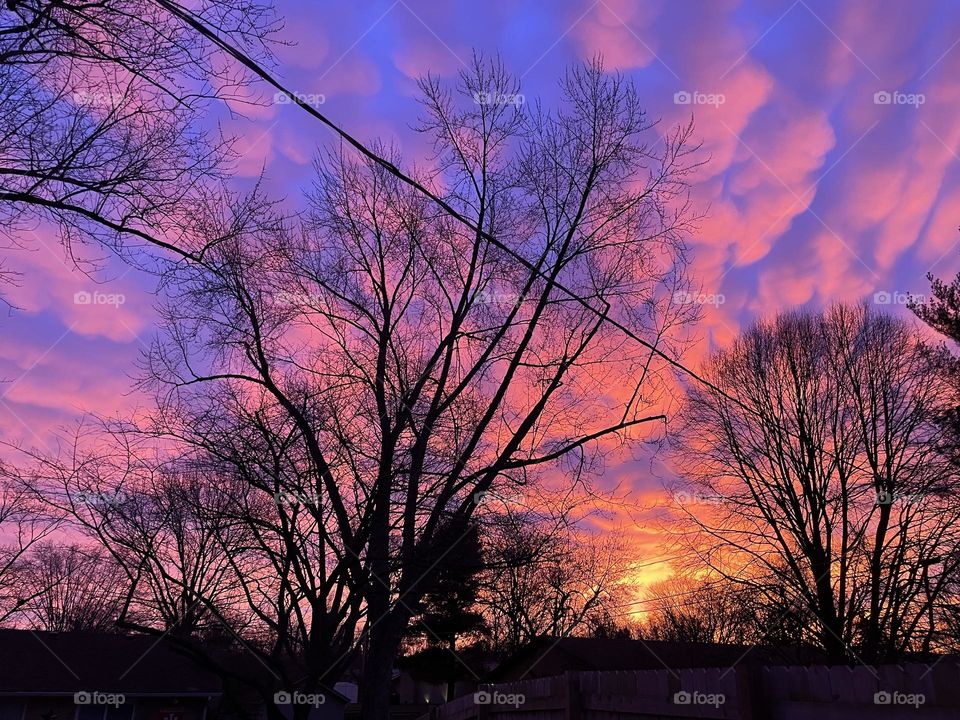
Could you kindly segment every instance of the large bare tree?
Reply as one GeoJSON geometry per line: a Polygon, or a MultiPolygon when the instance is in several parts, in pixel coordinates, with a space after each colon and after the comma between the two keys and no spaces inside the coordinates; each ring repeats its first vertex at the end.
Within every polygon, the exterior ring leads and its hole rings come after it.
{"type": "MultiPolygon", "coordinates": [[[[688,318],[670,299],[686,286],[684,237],[692,227],[685,186],[691,163],[688,127],[660,135],[653,131],[631,84],[593,64],[571,70],[562,83],[566,105],[557,111],[516,103],[519,88],[500,66],[478,59],[455,92],[429,79],[423,83],[426,110],[422,129],[436,141],[436,174],[416,176],[469,223],[463,223],[394,173],[401,160],[387,151],[392,166],[341,148],[322,155],[308,215],[301,224],[279,216],[255,194],[197,216],[205,235],[221,239],[200,261],[176,267],[167,275],[163,334],[144,361],[144,387],[156,393],[156,411],[110,428],[136,472],[104,473],[82,459],[44,472],[90,491],[107,492],[119,482],[134,496],[155,463],[176,462],[217,480],[210,489],[223,529],[242,527],[242,549],[223,542],[248,612],[268,642],[249,645],[268,666],[278,669],[297,659],[296,689],[334,681],[361,643],[364,648],[363,714],[370,718],[385,717],[392,664],[412,615],[438,562],[457,548],[441,530],[450,520],[467,521],[476,510],[478,494],[571,477],[584,483],[606,454],[658,432],[666,384],[658,352],[673,352],[673,329],[688,318]],[[618,325],[648,339],[655,351],[625,344],[618,325]]],[[[215,602],[193,587],[197,600],[215,612],[215,602]]],[[[94,527],[117,516],[102,512],[94,527]]],[[[261,693],[275,691],[264,678],[261,693]]]]}
{"type": "Polygon", "coordinates": [[[940,622],[934,612],[958,570],[957,477],[943,450],[944,428],[940,420],[956,401],[947,376],[950,366],[943,350],[926,346],[907,322],[860,306],[837,305],[820,314],[798,310],[752,326],[729,348],[714,354],[705,373],[713,385],[692,387],[681,430],[680,460],[689,480],[714,502],[682,506],[696,529],[693,555],[723,576],[770,597],[771,605],[783,590],[815,619],[815,639],[835,662],[853,658],[875,661],[929,646],[940,622]]]}

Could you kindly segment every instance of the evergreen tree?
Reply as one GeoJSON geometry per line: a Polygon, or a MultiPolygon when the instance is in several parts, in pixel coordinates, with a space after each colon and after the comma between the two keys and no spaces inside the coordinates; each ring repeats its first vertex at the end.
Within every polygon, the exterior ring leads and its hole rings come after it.
{"type": "Polygon", "coordinates": [[[458,640],[465,637],[475,637],[487,634],[486,622],[482,614],[477,611],[477,602],[480,589],[480,574],[484,566],[478,523],[459,520],[449,520],[444,530],[448,540],[443,546],[448,549],[427,572],[429,586],[418,606],[407,635],[408,640],[424,642],[426,646],[408,659],[408,665],[414,676],[432,682],[446,682],[446,699],[452,699],[455,683],[468,675],[467,666],[456,656],[459,651],[458,640]]]}

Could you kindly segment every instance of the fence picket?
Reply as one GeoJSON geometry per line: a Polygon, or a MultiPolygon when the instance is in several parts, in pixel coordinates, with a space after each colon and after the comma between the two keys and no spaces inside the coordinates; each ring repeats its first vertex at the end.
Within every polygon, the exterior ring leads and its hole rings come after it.
{"type": "Polygon", "coordinates": [[[523,705],[476,705],[472,694],[447,703],[431,712],[431,720],[670,720],[674,718],[723,718],[729,720],[828,720],[835,717],[853,720],[904,717],[919,710],[917,717],[944,718],[960,717],[960,663],[951,657],[931,666],[919,664],[874,667],[736,667],[732,669],[698,669],[601,672],[570,672],[558,676],[528,680],[490,687],[491,692],[525,696],[523,705]],[[909,700],[920,704],[916,707],[896,706],[909,700]]]}

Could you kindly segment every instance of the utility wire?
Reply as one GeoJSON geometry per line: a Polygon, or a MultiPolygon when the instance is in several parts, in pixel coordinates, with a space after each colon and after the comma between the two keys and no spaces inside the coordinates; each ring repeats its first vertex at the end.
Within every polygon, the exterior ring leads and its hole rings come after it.
{"type": "MultiPolygon", "coordinates": [[[[730,394],[688,366],[668,354],[605,312],[595,307],[578,294],[557,280],[550,278],[527,259],[489,233],[483,230],[424,185],[369,148],[307,102],[297,93],[289,89],[260,64],[222,38],[198,16],[174,0],[153,0],[156,4],[169,12],[207,39],[265,82],[288,97],[291,102],[332,130],[335,134],[365,157],[386,169],[389,173],[427,197],[458,222],[516,260],[537,277],[547,281],[576,302],[612,326],[691,379],[764,422],[768,420],[763,413],[730,394]]],[[[786,434],[799,438],[798,434],[784,427],[786,434]]],[[[824,449],[825,454],[837,458],[832,451],[824,449]]]]}
{"type": "Polygon", "coordinates": [[[325,125],[362,155],[381,166],[398,179],[425,195],[450,216],[481,237],[516,260],[537,277],[546,280],[569,297],[678,370],[732,402],[751,412],[756,412],[693,370],[637,334],[632,330],[593,305],[557,280],[552,280],[531,262],[495,237],[483,230],[424,185],[366,146],[288,88],[260,64],[222,38],[201,19],[189,10],[173,0],[153,0],[159,5],[210,41],[265,82],[287,96],[291,102],[325,125]]]}

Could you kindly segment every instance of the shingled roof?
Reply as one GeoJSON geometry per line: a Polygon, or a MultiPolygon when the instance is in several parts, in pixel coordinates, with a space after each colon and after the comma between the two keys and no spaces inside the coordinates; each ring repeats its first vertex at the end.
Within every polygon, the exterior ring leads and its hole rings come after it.
{"type": "Polygon", "coordinates": [[[221,683],[218,677],[178,652],[169,642],[149,636],[75,632],[60,633],[9,629],[0,629],[0,694],[26,694],[49,695],[91,691],[123,693],[127,695],[215,695],[221,693],[221,683]]]}
{"type": "Polygon", "coordinates": [[[801,657],[804,653],[787,649],[752,646],[642,640],[623,638],[584,638],[572,637],[560,638],[544,637],[530,643],[503,661],[489,676],[488,682],[502,682],[526,678],[549,677],[569,671],[605,671],[724,667],[743,664],[789,665],[815,661],[813,657],[801,657]]]}

